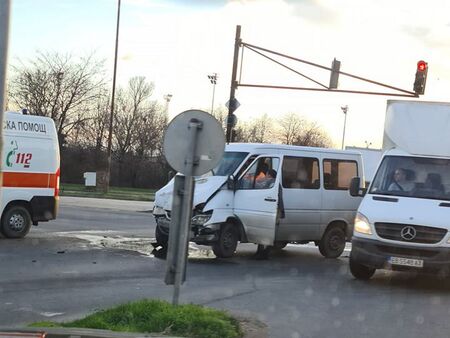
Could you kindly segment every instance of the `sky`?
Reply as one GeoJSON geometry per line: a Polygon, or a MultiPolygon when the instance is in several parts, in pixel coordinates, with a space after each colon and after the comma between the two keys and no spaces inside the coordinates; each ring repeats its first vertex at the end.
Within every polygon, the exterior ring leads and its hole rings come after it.
{"type": "MultiPolygon", "coordinates": [[[[418,1],[413,0],[252,0],[121,0],[121,10],[117,78],[119,85],[125,85],[131,76],[144,76],[155,85],[153,98],[163,102],[166,94],[173,94],[169,107],[170,118],[188,109],[211,110],[213,87],[206,75],[217,72],[218,80],[215,88],[214,107],[224,106],[229,98],[236,25],[241,25],[241,41],[329,67],[334,57],[342,62],[340,70],[407,90],[412,90],[418,60],[428,61],[429,70],[425,94],[418,100],[431,101],[449,101],[450,81],[450,2],[443,0],[418,1]]],[[[117,0],[12,0],[9,59],[11,63],[32,58],[37,51],[52,51],[82,56],[95,52],[96,57],[106,60],[105,65],[112,80],[117,6],[117,0]]],[[[249,88],[239,87],[235,94],[241,105],[235,113],[240,122],[266,114],[276,120],[286,113],[296,113],[320,125],[330,136],[336,148],[341,148],[344,121],[343,106],[348,105],[345,139],[346,146],[381,148],[386,101],[396,97],[321,92],[249,88]]],[[[245,49],[240,83],[305,87],[318,86],[245,49]]],[[[329,81],[329,72],[298,63],[286,62],[289,66],[327,85],[329,81]]],[[[386,91],[387,90],[346,78],[340,75],[339,89],[386,91]]]]}

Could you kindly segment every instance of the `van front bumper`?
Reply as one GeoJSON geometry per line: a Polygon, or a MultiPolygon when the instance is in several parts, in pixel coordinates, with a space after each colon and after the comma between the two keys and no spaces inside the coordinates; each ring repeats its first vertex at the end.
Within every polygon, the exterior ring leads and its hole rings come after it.
{"type": "MultiPolygon", "coordinates": [[[[208,245],[213,243],[217,241],[219,237],[218,232],[216,229],[209,228],[208,226],[204,227],[193,226],[191,225],[190,237],[190,241],[202,245],[208,245]]],[[[165,217],[157,217],[156,220],[157,226],[161,229],[162,233],[168,236],[169,234],[170,220],[165,217]]]]}
{"type": "Polygon", "coordinates": [[[365,266],[378,269],[401,270],[432,271],[446,270],[450,272],[450,248],[438,247],[426,247],[395,245],[378,241],[353,237],[352,244],[351,259],[356,262],[365,266]],[[391,257],[396,257],[420,260],[423,260],[423,267],[414,267],[393,265],[388,262],[391,257]]]}

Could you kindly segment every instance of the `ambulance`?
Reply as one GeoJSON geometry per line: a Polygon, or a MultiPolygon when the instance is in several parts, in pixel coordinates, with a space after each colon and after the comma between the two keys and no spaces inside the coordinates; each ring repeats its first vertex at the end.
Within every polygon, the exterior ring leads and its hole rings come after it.
{"type": "Polygon", "coordinates": [[[40,222],[55,219],[57,213],[60,175],[60,160],[58,140],[55,125],[51,118],[35,116],[12,112],[6,112],[4,116],[2,160],[1,167],[3,178],[1,193],[1,209],[0,232],[5,238],[22,238],[28,233],[32,225],[36,225],[40,222]]]}

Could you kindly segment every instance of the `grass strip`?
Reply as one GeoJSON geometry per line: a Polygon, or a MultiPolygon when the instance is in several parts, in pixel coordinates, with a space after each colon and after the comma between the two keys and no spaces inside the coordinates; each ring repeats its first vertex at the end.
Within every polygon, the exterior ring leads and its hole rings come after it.
{"type": "Polygon", "coordinates": [[[134,188],[110,187],[109,191],[106,193],[99,191],[91,191],[86,189],[83,185],[75,184],[61,184],[60,196],[83,197],[99,198],[114,199],[129,200],[140,201],[154,201],[155,190],[134,188]]]}
{"type": "Polygon", "coordinates": [[[126,332],[153,333],[186,337],[205,338],[234,338],[241,337],[242,333],[239,327],[239,322],[225,312],[192,304],[184,305],[174,306],[164,301],[156,300],[141,300],[143,301],[133,302],[97,312],[82,319],[64,323],[46,322],[37,322],[29,325],[33,327],[62,327],[99,329],[126,332]]]}

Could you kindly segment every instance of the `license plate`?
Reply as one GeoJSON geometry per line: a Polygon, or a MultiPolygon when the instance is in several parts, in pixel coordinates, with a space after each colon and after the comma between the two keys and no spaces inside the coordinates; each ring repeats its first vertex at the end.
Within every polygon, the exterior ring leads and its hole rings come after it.
{"type": "Polygon", "coordinates": [[[421,268],[423,267],[423,260],[406,258],[398,257],[390,257],[388,261],[389,263],[393,265],[408,266],[412,267],[421,268]]]}

